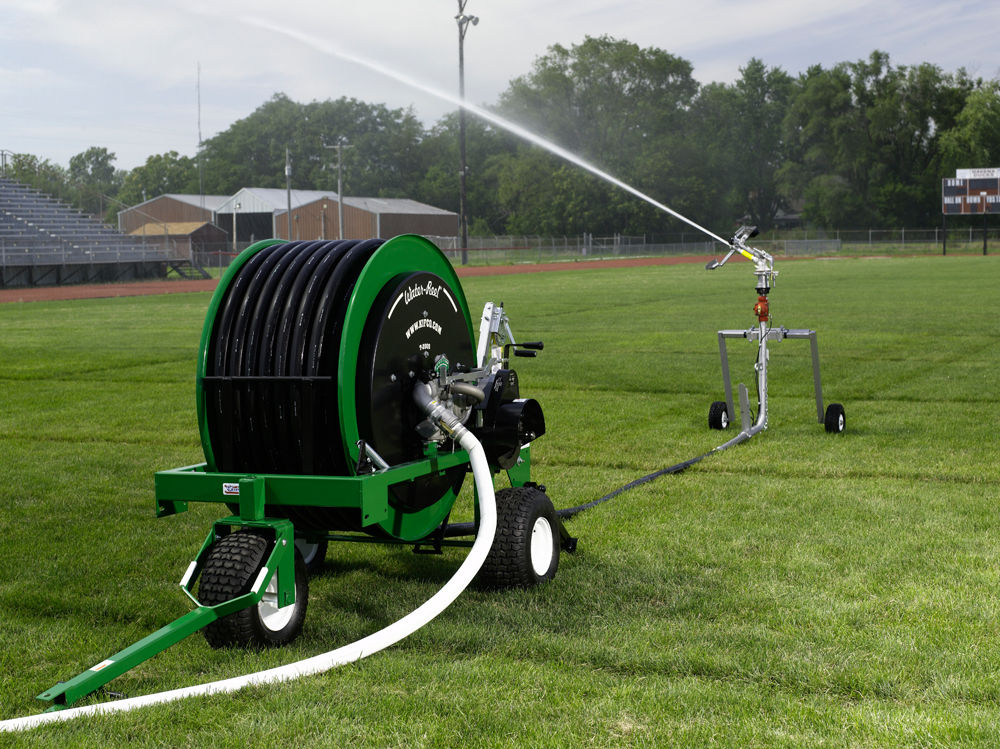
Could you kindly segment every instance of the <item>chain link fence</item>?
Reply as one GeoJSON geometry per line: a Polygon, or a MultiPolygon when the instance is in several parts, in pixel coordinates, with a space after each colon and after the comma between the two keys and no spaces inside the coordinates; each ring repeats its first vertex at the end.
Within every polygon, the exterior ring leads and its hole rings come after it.
{"type": "MultiPolygon", "coordinates": [[[[471,265],[494,265],[612,259],[616,258],[715,255],[728,250],[725,245],[712,241],[699,241],[703,234],[693,231],[639,236],[616,235],[601,237],[588,234],[569,237],[509,236],[469,237],[464,263],[471,265]]],[[[985,241],[982,228],[963,227],[947,231],[947,245],[943,229],[849,230],[812,230],[776,231],[758,235],[750,243],[776,257],[819,257],[908,256],[954,254],[979,254],[1000,251],[1000,237],[997,230],[988,231],[985,241]]],[[[455,264],[463,264],[463,254],[456,237],[430,237],[455,264]]]]}
{"type": "MultiPolygon", "coordinates": [[[[103,278],[113,271],[81,271],[84,267],[137,265],[141,274],[144,266],[162,266],[161,275],[172,273],[167,266],[186,259],[218,278],[235,257],[252,243],[197,243],[185,238],[134,238],[115,247],[86,247],[74,242],[0,237],[0,286],[21,283],[70,283],[103,278]]],[[[701,233],[695,231],[641,236],[617,235],[602,237],[589,234],[555,237],[514,235],[469,237],[469,248],[462,253],[457,236],[428,236],[455,265],[483,266],[552,263],[631,258],[685,256],[719,256],[727,251],[726,245],[712,241],[700,241],[701,233]]],[[[888,257],[989,254],[1000,251],[1000,232],[992,230],[985,237],[981,228],[965,227],[948,231],[946,244],[943,229],[819,231],[815,230],[782,231],[759,235],[750,243],[776,257],[850,257],[883,256],[888,257]]],[[[129,270],[121,278],[133,276],[129,270]]]]}

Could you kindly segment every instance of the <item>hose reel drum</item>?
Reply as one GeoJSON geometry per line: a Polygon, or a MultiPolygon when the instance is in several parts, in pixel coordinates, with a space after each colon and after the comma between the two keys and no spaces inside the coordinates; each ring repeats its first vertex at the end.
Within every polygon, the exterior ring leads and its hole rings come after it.
{"type": "MultiPolygon", "coordinates": [[[[469,306],[451,264],[432,243],[418,236],[401,236],[389,242],[267,242],[240,256],[223,293],[216,296],[205,322],[199,359],[199,421],[208,470],[243,473],[352,476],[362,473],[365,460],[360,440],[392,467],[454,449],[451,439],[431,444],[411,395],[415,383],[436,379],[444,361],[446,374],[474,370],[478,365],[469,306]]],[[[468,469],[462,465],[390,486],[389,516],[376,524],[367,524],[360,508],[337,506],[265,506],[267,517],[288,517],[300,532],[358,531],[385,538],[415,542],[433,532],[447,518],[468,469]]],[[[480,436],[494,470],[514,468],[522,446],[544,433],[544,418],[537,401],[521,399],[516,371],[499,368],[481,383],[483,401],[457,393],[452,398],[470,428],[480,436]]]]}

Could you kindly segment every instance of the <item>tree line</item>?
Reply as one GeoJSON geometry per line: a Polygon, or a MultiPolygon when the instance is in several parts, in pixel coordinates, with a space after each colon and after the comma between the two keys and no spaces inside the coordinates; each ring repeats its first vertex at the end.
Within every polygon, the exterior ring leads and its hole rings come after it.
{"type": "MultiPolygon", "coordinates": [[[[1000,166],[1000,84],[929,64],[894,66],[886,52],[875,51],[865,60],[813,67],[795,77],[754,57],[743,67],[735,84],[698,84],[690,62],[662,50],[601,35],[567,47],[554,45],[508,87],[490,109],[575,153],[699,223],[724,231],[743,219],[770,230],[781,211],[798,210],[809,225],[822,228],[887,228],[935,226],[940,220],[940,180],[958,168],[1000,166]]],[[[96,146],[72,158],[67,169],[26,153],[12,158],[13,176],[75,203],[81,210],[113,217],[119,208],[167,193],[231,194],[246,186],[284,188],[285,149],[291,152],[293,189],[337,190],[335,143],[342,139],[353,147],[343,152],[344,195],[403,197],[458,211],[458,114],[452,113],[426,128],[412,111],[345,98],[300,103],[278,93],[251,114],[205,142],[196,158],[172,152],[150,156],[144,165],[128,171],[114,169],[115,154],[96,146]]],[[[472,116],[467,127],[468,203],[470,234],[648,234],[676,230],[678,222],[644,202],[541,149],[472,116]]]]}

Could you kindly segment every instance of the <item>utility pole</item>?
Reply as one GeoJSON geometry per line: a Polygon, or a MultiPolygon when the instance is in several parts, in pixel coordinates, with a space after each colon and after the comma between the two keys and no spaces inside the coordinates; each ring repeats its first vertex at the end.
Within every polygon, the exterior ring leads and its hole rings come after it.
{"type": "Polygon", "coordinates": [[[287,228],[287,239],[291,242],[291,204],[290,183],[291,173],[290,152],[288,148],[286,148],[286,164],[285,168],[286,184],[287,206],[286,220],[287,228]]]}
{"type": "Polygon", "coordinates": [[[237,249],[237,212],[241,209],[241,205],[238,201],[234,206],[233,215],[233,253],[236,254],[238,250],[237,249]]]}
{"type": "Polygon", "coordinates": [[[200,206],[203,211],[205,207],[203,181],[202,151],[203,145],[201,125],[201,103],[200,80],[200,60],[197,67],[197,85],[198,107],[198,162],[199,184],[200,206]]]}
{"type": "Polygon", "coordinates": [[[981,208],[983,215],[983,256],[987,255],[987,192],[980,192],[981,200],[981,208]]]}
{"type": "Polygon", "coordinates": [[[344,240],[343,188],[342,185],[342,150],[353,147],[345,144],[342,136],[335,145],[324,145],[325,148],[337,150],[337,171],[338,187],[337,191],[338,199],[338,231],[339,239],[344,240]]]}
{"type": "Polygon", "coordinates": [[[462,264],[468,264],[468,231],[466,209],[466,179],[467,173],[465,146],[465,112],[464,101],[465,97],[464,74],[464,39],[469,24],[478,25],[478,17],[463,14],[468,0],[458,0],[458,6],[459,14],[455,17],[458,25],[459,37],[459,73],[460,95],[459,126],[459,152],[460,160],[459,183],[459,206],[462,259],[462,264]]]}

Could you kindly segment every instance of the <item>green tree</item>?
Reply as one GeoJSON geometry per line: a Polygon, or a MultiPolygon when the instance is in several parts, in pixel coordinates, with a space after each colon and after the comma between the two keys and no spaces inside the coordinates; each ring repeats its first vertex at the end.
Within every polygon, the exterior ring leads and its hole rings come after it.
{"type": "Polygon", "coordinates": [[[155,155],[148,157],[144,165],[133,169],[124,176],[123,183],[117,198],[126,205],[134,205],[163,194],[173,193],[180,194],[196,194],[199,188],[197,160],[186,156],[181,156],[174,150],[161,155],[155,155]]]}
{"type": "Polygon", "coordinates": [[[105,209],[112,205],[105,197],[114,197],[121,185],[123,174],[115,169],[113,163],[116,159],[115,154],[102,147],[95,146],[70,158],[68,173],[68,178],[76,193],[75,204],[84,212],[102,216],[105,209]]]}
{"type": "Polygon", "coordinates": [[[289,149],[292,161],[292,188],[336,190],[336,153],[327,147],[342,138],[353,148],[343,150],[345,195],[402,197],[412,193],[423,174],[418,146],[424,129],[411,110],[395,109],[345,98],[301,104],[282,94],[277,94],[251,114],[205,142],[203,153],[205,189],[208,193],[231,194],[243,187],[283,188],[285,184],[285,151],[289,149]]]}
{"type": "Polygon", "coordinates": [[[642,49],[636,44],[606,36],[588,37],[582,43],[567,48],[557,44],[549,48],[549,52],[535,61],[531,72],[512,81],[508,90],[502,94],[498,106],[499,111],[560,145],[605,167],[613,169],[628,165],[643,152],[647,139],[675,127],[699,89],[689,62],[657,48],[642,49]]]}
{"type": "Polygon", "coordinates": [[[753,57],[741,71],[741,77],[735,84],[733,102],[734,165],[738,188],[751,222],[763,230],[771,229],[778,210],[787,204],[779,184],[778,171],[786,159],[786,153],[783,129],[793,80],[779,68],[767,69],[763,62],[753,57]]]}
{"type": "MultiPolygon", "coordinates": [[[[557,44],[535,62],[531,72],[514,80],[499,100],[498,111],[671,206],[691,204],[698,218],[715,212],[718,203],[701,200],[699,177],[705,160],[690,149],[692,119],[689,112],[699,91],[689,62],[656,48],[643,49],[627,41],[601,36],[567,48],[557,44]]],[[[522,146],[517,153],[501,156],[491,165],[511,229],[525,233],[575,234],[584,231],[607,233],[649,233],[675,227],[677,222],[640,200],[551,157],[522,146]]]]}
{"type": "Polygon", "coordinates": [[[60,198],[72,199],[75,195],[75,190],[71,195],[68,191],[66,169],[45,159],[29,154],[15,154],[11,159],[9,166],[9,173],[12,178],[42,192],[60,198]]]}
{"type": "MultiPolygon", "coordinates": [[[[518,145],[513,136],[471,116],[466,123],[467,202],[470,230],[472,234],[503,234],[507,232],[508,211],[499,200],[497,176],[493,167],[497,159],[517,151],[518,145]]],[[[458,112],[446,114],[422,139],[419,148],[423,174],[413,198],[447,210],[458,212],[459,181],[458,166],[458,112]]]]}
{"type": "Polygon", "coordinates": [[[1000,82],[992,81],[980,86],[969,94],[964,107],[956,118],[954,127],[942,133],[941,139],[944,167],[944,176],[953,176],[955,168],[984,168],[1000,166],[1000,82]]]}
{"type": "Polygon", "coordinates": [[[842,63],[827,71],[816,65],[796,81],[785,127],[790,157],[781,174],[786,191],[805,197],[804,215],[813,222],[826,227],[907,226],[926,225],[937,212],[941,177],[940,134],[953,126],[972,85],[962,69],[953,76],[930,64],[893,67],[886,53],[874,51],[868,59],[852,63],[842,63]]]}

